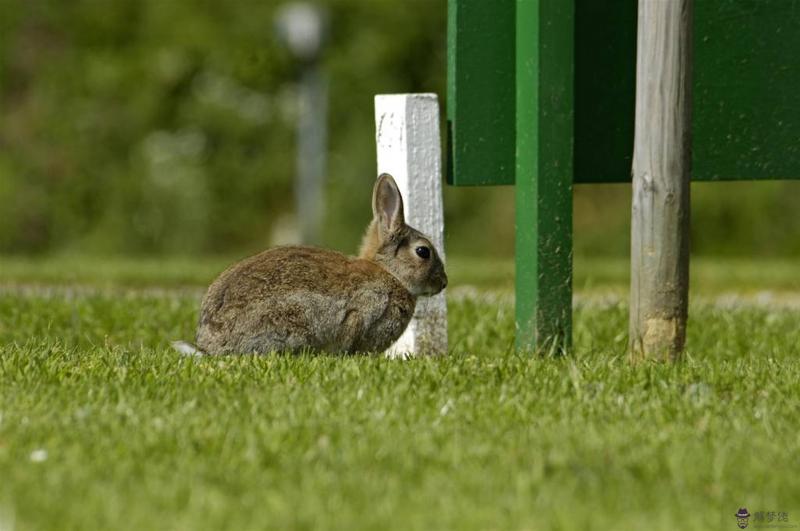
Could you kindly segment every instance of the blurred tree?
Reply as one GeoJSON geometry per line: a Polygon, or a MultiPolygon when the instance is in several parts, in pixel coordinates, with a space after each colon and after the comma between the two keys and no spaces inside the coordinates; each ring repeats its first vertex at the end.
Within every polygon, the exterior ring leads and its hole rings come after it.
{"type": "MultiPolygon", "coordinates": [[[[273,36],[273,16],[279,1],[155,0],[0,0],[0,252],[193,253],[254,251],[273,243],[273,233],[293,215],[295,64],[273,36]]],[[[325,240],[330,245],[352,252],[370,215],[369,199],[375,168],[373,97],[376,93],[436,92],[445,106],[446,45],[446,0],[323,0],[330,15],[331,36],[324,59],[330,78],[328,200],[325,240]]],[[[797,182],[695,185],[693,248],[704,253],[800,253],[800,187],[797,182]]],[[[450,253],[499,256],[513,253],[513,188],[445,189],[447,236],[450,253]]],[[[576,253],[626,255],[630,206],[627,186],[576,187],[576,253]]]]}

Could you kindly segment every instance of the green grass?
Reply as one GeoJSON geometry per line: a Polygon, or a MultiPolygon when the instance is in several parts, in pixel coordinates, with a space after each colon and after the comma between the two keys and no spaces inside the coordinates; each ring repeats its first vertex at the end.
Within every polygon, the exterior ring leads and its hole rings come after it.
{"type": "Polygon", "coordinates": [[[624,290],[624,266],[587,262],[580,281],[573,355],[563,358],[518,356],[513,353],[513,301],[505,287],[513,270],[506,262],[493,275],[473,262],[452,263],[453,290],[449,303],[451,356],[400,361],[371,357],[270,357],[182,358],[165,345],[170,338],[191,338],[202,284],[225,263],[181,261],[90,262],[0,260],[0,530],[57,529],[504,529],[735,529],[735,510],[789,511],[790,523],[800,524],[800,325],[800,308],[788,264],[753,265],[706,261],[694,279],[718,270],[725,280],[698,287],[691,310],[687,357],[681,364],[629,366],[625,358],[627,306],[604,293],[624,290]],[[781,289],[774,305],[752,298],[731,301],[718,294],[781,289]],[[458,291],[459,283],[502,288],[458,291]]]}

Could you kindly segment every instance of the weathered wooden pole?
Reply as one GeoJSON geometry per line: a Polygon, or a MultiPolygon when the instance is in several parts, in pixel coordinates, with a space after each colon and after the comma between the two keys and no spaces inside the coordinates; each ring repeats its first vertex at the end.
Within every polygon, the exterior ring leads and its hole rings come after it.
{"type": "Polygon", "coordinates": [[[635,133],[632,171],[633,183],[631,261],[630,347],[633,360],[649,359],[674,360],[680,356],[685,342],[688,296],[691,145],[691,97],[692,31],[693,0],[638,0],[638,17],[635,133]]]}
{"type": "MultiPolygon", "coordinates": [[[[440,117],[438,100],[436,94],[413,94],[375,95],[375,113],[378,174],[388,173],[393,176],[404,199],[405,221],[428,236],[437,249],[443,261],[445,260],[444,237],[444,224],[441,177],[441,141],[439,123],[440,117]]],[[[389,350],[388,355],[394,357],[422,354],[443,354],[447,352],[447,312],[445,295],[444,291],[436,296],[419,298],[414,315],[405,332],[389,350]]]]}

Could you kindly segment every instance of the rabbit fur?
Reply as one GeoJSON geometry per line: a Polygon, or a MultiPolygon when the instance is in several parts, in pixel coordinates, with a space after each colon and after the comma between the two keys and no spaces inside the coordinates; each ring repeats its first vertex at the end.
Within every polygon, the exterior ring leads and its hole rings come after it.
{"type": "MultiPolygon", "coordinates": [[[[405,223],[402,197],[394,180],[389,174],[381,174],[373,188],[373,219],[366,232],[358,258],[350,257],[335,251],[303,246],[276,247],[241,261],[228,268],[210,286],[202,302],[196,340],[200,352],[210,354],[321,351],[339,353],[382,352],[398,339],[407,326],[414,312],[417,297],[433,295],[445,288],[448,280],[441,259],[429,239],[405,223]]],[[[176,348],[195,355],[191,345],[178,342],[176,348]]]]}

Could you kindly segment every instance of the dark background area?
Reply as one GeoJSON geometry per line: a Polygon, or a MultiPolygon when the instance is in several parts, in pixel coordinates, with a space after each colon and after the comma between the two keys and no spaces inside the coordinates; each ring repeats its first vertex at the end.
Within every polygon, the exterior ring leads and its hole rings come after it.
{"type": "MultiPolygon", "coordinates": [[[[292,231],[297,65],[275,37],[273,19],[280,2],[157,0],[0,0],[0,254],[198,255],[248,253],[285,240],[292,231]]],[[[329,121],[325,244],[353,252],[370,215],[369,198],[375,171],[373,96],[380,93],[435,92],[446,106],[446,0],[338,0],[322,2],[329,14],[330,36],[323,60],[330,82],[329,121]]],[[[696,254],[743,256],[800,256],[800,182],[743,182],[693,184],[693,249],[696,254]]],[[[445,188],[447,252],[460,255],[509,257],[513,252],[513,188],[445,188]]],[[[575,248],[578,255],[624,256],[628,253],[630,202],[628,185],[581,185],[575,190],[575,248]]]]}

